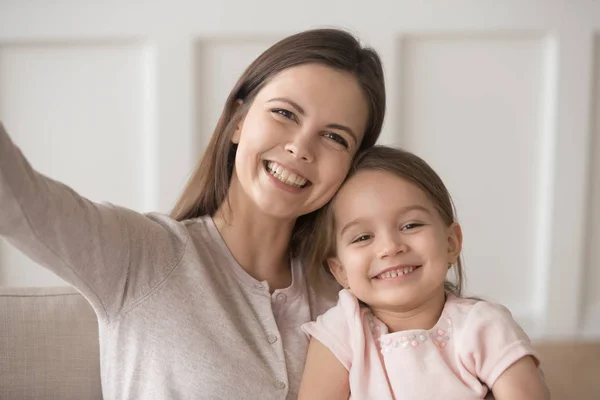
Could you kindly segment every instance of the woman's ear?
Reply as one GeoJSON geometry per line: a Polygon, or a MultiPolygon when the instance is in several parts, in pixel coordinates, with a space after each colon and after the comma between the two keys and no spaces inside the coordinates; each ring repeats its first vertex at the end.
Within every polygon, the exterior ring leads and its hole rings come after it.
{"type": "Polygon", "coordinates": [[[341,286],[348,289],[348,283],[346,271],[340,261],[336,257],[332,257],[327,259],[327,263],[330,271],[341,286]]]}
{"type": "Polygon", "coordinates": [[[456,263],[462,250],[462,246],[463,236],[461,226],[457,223],[453,223],[448,229],[448,251],[449,263],[454,264],[456,263]]]}
{"type": "MultiPolygon", "coordinates": [[[[235,144],[239,144],[243,123],[245,118],[240,118],[240,120],[237,125],[233,134],[231,141],[235,144]]],[[[243,105],[243,101],[241,99],[237,99],[235,104],[234,113],[243,105]]]]}

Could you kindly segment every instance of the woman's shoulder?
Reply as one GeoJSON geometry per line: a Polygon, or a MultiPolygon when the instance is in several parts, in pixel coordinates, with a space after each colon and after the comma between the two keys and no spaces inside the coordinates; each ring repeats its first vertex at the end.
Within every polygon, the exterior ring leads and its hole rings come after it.
{"type": "MultiPolygon", "coordinates": [[[[162,230],[175,240],[179,239],[186,242],[191,238],[195,238],[215,240],[215,233],[218,234],[210,216],[204,216],[180,221],[173,218],[169,215],[161,212],[149,212],[141,214],[145,219],[150,221],[154,224],[154,229],[162,230]]],[[[125,209],[121,209],[120,213],[121,217],[133,227],[139,226],[144,229],[148,229],[148,225],[139,223],[140,219],[135,212],[125,209]]]]}

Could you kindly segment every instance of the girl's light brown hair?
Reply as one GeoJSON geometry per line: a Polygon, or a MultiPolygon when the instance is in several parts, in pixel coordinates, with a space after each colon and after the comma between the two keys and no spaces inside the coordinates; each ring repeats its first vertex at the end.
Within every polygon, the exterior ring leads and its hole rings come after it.
{"type": "MultiPolygon", "coordinates": [[[[361,171],[372,170],[387,172],[409,181],[419,187],[430,199],[439,213],[444,223],[448,226],[457,221],[455,208],[449,192],[439,176],[423,159],[412,153],[401,149],[384,146],[374,146],[358,156],[354,162],[347,179],[361,171]]],[[[329,202],[327,206],[319,210],[316,218],[315,231],[308,244],[309,248],[307,256],[307,260],[309,267],[309,279],[316,288],[324,288],[322,269],[328,272],[327,259],[335,256],[335,225],[333,215],[333,202],[329,202]]],[[[461,297],[464,283],[463,259],[459,256],[455,265],[453,265],[455,276],[454,282],[446,281],[445,286],[446,291],[461,297]]]]}
{"type": "MultiPolygon", "coordinates": [[[[292,67],[312,63],[316,63],[353,74],[363,89],[369,108],[369,118],[359,152],[374,145],[379,136],[384,118],[386,102],[384,76],[381,61],[377,53],[371,48],[363,47],[357,39],[349,33],[339,29],[314,29],[295,34],[278,42],[261,54],[245,71],[238,80],[228,97],[211,139],[199,164],[189,180],[182,194],[171,213],[171,217],[180,221],[206,215],[213,215],[226,199],[235,160],[237,146],[233,144],[231,140],[236,127],[245,115],[257,94],[271,79],[281,72],[292,67]]],[[[292,234],[291,248],[293,255],[304,254],[305,240],[312,234],[315,214],[311,213],[298,218],[292,234]]]]}

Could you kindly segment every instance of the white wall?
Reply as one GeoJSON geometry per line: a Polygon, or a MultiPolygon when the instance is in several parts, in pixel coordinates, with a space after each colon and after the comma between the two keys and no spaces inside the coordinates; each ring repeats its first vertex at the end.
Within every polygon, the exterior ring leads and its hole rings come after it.
{"type": "MultiPolygon", "coordinates": [[[[600,88],[600,1],[488,1],[474,0],[431,2],[379,0],[356,2],[306,0],[300,4],[259,0],[253,5],[245,1],[61,1],[4,1],[0,3],[0,118],[37,169],[68,184],[93,200],[105,200],[141,211],[169,211],[207,141],[228,92],[246,65],[265,48],[284,35],[315,26],[338,26],[350,29],[379,50],[385,65],[389,104],[382,143],[401,145],[423,156],[439,171],[453,193],[465,234],[465,252],[469,292],[507,304],[533,337],[600,336],[600,88]]],[[[55,285],[62,281],[29,262],[5,244],[0,246],[0,286],[55,285]]]]}
{"type": "Polygon", "coordinates": [[[588,222],[586,240],[583,244],[587,250],[585,263],[586,269],[583,275],[586,283],[585,288],[585,295],[583,299],[583,310],[584,332],[591,337],[600,337],[600,31],[595,36],[595,53],[593,87],[591,98],[592,102],[592,136],[589,148],[591,175],[588,202],[586,212],[588,222]]]}

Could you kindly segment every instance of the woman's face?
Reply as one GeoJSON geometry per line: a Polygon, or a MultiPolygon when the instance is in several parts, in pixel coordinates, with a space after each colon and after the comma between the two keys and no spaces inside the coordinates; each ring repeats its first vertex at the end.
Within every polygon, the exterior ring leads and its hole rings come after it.
{"type": "Polygon", "coordinates": [[[232,140],[238,145],[229,194],[231,202],[243,201],[244,206],[255,207],[257,212],[280,219],[293,219],[322,207],[332,198],[346,176],[353,158],[360,146],[368,121],[369,111],[366,98],[358,81],[352,74],[317,64],[306,64],[285,70],[276,76],[259,92],[250,106],[245,117],[239,124],[232,140]]]}

